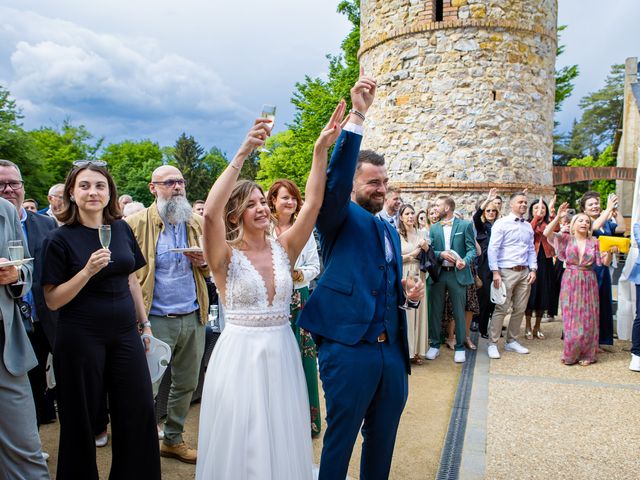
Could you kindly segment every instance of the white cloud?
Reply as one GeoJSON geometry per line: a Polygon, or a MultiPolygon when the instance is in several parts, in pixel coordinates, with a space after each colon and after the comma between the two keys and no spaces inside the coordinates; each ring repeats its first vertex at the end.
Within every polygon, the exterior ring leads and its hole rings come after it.
{"type": "Polygon", "coordinates": [[[0,62],[0,78],[8,78],[6,85],[23,109],[27,126],[37,126],[69,117],[75,122],[98,126],[97,135],[109,133],[119,137],[134,131],[153,136],[175,130],[201,129],[204,121],[208,126],[219,124],[237,124],[248,111],[233,99],[233,92],[216,72],[208,67],[176,54],[163,51],[151,40],[97,33],[70,22],[49,18],[33,13],[0,7],[0,54],[10,62],[0,62]]]}

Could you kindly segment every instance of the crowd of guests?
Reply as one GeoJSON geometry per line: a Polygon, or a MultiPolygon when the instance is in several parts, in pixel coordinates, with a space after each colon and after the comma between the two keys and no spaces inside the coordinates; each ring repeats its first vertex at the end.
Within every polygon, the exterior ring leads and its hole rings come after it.
{"type": "MultiPolygon", "coordinates": [[[[160,455],[195,465],[199,454],[182,437],[204,350],[209,307],[217,298],[210,285],[218,279],[234,332],[221,347],[229,357],[252,354],[239,339],[246,318],[286,320],[287,335],[294,334],[296,358],[309,402],[294,402],[291,408],[308,405],[306,437],[319,436],[321,426],[318,375],[318,350],[329,423],[325,441],[326,456],[325,478],[346,469],[355,437],[364,419],[368,433],[380,427],[384,455],[368,462],[383,461],[388,470],[397,425],[406,399],[406,364],[437,360],[442,347],[453,349],[455,363],[465,363],[467,349],[477,350],[469,332],[476,331],[487,340],[487,356],[499,360],[501,350],[527,355],[530,350],[519,342],[523,329],[526,340],[545,340],[542,319],[562,316],[564,345],[561,362],[589,366],[614,339],[610,265],[619,253],[615,247],[601,251],[597,237],[622,235],[627,229],[614,194],[602,209],[598,192],[587,192],[580,201],[580,214],[537,197],[530,205],[528,192],[515,192],[505,201],[493,188],[467,219],[451,196],[439,196],[422,208],[403,202],[400,189],[388,187],[383,157],[369,151],[358,152],[364,116],[373,99],[376,82],[363,76],[351,92],[355,108],[343,123],[346,105],[342,101],[317,141],[305,202],[298,186],[285,178],[273,183],[266,194],[252,182],[235,182],[244,157],[264,143],[270,127],[258,118],[237,156],[214,186],[208,200],[187,201],[187,185],[180,170],[167,164],[155,170],[148,182],[155,201],[147,208],[128,195],[120,195],[105,162],[96,159],[75,162],[64,183],[52,186],[44,210],[26,196],[19,165],[0,159],[1,262],[8,260],[7,242],[23,241],[24,257],[34,261],[0,268],[1,338],[0,385],[6,410],[0,420],[0,463],[10,470],[10,478],[49,478],[36,428],[56,419],[55,401],[61,430],[56,474],[58,479],[98,478],[95,447],[108,444],[107,422],[111,423],[112,453],[111,478],[160,478],[160,455]],[[171,347],[171,382],[165,422],[157,425],[154,404],[160,382],[151,383],[140,334],[153,335],[171,347]],[[374,376],[362,359],[384,345],[397,345],[384,354],[395,362],[374,376]],[[371,419],[370,407],[377,402],[387,402],[395,420],[383,428],[371,419]],[[341,136],[334,155],[349,167],[341,175],[326,166],[328,149],[341,136]],[[264,290],[264,304],[257,312],[243,285],[254,288],[256,278],[264,290]],[[368,310],[377,321],[334,326],[368,310]],[[51,355],[57,383],[54,399],[45,367],[51,355]],[[384,295],[366,285],[378,270],[382,272],[384,295]],[[312,284],[324,273],[318,289],[324,297],[309,297],[312,284]],[[353,262],[355,284],[339,276],[353,262]],[[347,388],[364,389],[350,405],[347,388]],[[405,316],[407,347],[400,340],[405,316]],[[375,249],[381,263],[366,261],[375,249]],[[289,270],[291,278],[277,278],[280,270],[289,270]],[[348,300],[333,312],[335,299],[348,300]],[[281,302],[287,311],[271,313],[281,302]],[[329,194],[323,201],[325,176],[329,194]],[[317,235],[310,233],[317,218],[317,235]],[[361,400],[369,385],[371,396],[361,400]]],[[[201,425],[201,442],[212,455],[223,447],[229,433],[209,423],[233,421],[220,410],[201,425]]],[[[221,373],[220,358],[213,356],[217,379],[208,378],[204,396],[225,393],[237,372],[221,373]]],[[[640,371],[640,318],[634,322],[631,370],[640,371]]],[[[210,462],[197,465],[201,478],[223,467],[210,462]]],[[[631,276],[640,290],[640,263],[631,276]]]]}

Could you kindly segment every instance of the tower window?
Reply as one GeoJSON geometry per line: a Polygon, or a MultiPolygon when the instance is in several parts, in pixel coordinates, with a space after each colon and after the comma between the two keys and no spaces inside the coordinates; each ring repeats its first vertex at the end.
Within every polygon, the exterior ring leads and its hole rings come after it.
{"type": "Polygon", "coordinates": [[[443,19],[443,11],[444,7],[443,2],[445,0],[436,0],[435,5],[435,21],[439,22],[444,20],[443,19]]]}

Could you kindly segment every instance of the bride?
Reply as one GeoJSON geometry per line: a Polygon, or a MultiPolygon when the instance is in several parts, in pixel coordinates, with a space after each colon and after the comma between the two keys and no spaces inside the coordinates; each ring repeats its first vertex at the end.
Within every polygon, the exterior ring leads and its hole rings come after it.
{"type": "Polygon", "coordinates": [[[328,151],[340,134],[347,104],[343,100],[337,106],[329,122],[316,141],[311,169],[306,186],[306,200],[294,225],[276,240],[266,235],[270,227],[270,211],[262,189],[255,183],[247,180],[237,181],[242,164],[253,150],[262,146],[271,130],[268,119],[258,118],[234,158],[212,187],[205,205],[204,216],[204,234],[205,254],[224,304],[226,326],[211,357],[205,381],[200,415],[196,479],[235,480],[267,479],[274,480],[303,480],[312,478],[312,450],[309,432],[310,417],[307,390],[298,347],[289,324],[290,302],[293,286],[291,268],[312,232],[324,195],[328,151]]]}

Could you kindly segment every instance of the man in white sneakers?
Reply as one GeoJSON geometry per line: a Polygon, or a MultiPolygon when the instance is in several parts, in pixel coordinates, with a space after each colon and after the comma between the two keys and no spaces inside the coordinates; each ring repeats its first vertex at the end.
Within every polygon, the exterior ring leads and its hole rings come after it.
{"type": "Polygon", "coordinates": [[[488,354],[491,359],[500,359],[497,343],[500,337],[502,326],[509,307],[513,307],[507,331],[505,350],[522,354],[528,354],[529,350],[518,343],[517,338],[519,334],[531,287],[536,278],[537,264],[536,254],[534,246],[534,233],[532,227],[524,218],[527,211],[527,198],[525,193],[514,193],[510,198],[510,206],[511,212],[506,216],[496,221],[492,229],[491,237],[488,249],[488,260],[490,269],[493,274],[493,285],[498,289],[503,282],[506,288],[506,301],[496,307],[490,323],[488,354]]]}

